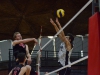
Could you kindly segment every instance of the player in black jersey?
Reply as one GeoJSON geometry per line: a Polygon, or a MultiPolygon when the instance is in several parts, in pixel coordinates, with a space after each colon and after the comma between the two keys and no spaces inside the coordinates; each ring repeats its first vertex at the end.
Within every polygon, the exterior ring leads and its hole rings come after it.
{"type": "Polygon", "coordinates": [[[27,57],[27,64],[29,64],[30,66],[32,59],[31,61],[31,56],[29,52],[28,45],[26,43],[31,41],[35,41],[33,42],[37,43],[37,40],[35,38],[31,38],[23,39],[22,38],[21,34],[19,32],[15,32],[13,36],[14,40],[12,43],[13,47],[13,54],[15,58],[16,62],[17,61],[17,57],[18,53],[25,53],[27,57]]]}
{"type": "Polygon", "coordinates": [[[25,65],[25,63],[27,59],[25,53],[19,53],[17,57],[19,62],[19,64],[14,67],[10,72],[9,75],[30,75],[30,73],[31,67],[29,65],[25,65]]]}

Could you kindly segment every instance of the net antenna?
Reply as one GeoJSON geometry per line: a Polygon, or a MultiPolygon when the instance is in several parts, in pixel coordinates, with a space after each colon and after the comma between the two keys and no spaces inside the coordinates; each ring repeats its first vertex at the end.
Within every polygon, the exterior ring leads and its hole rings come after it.
{"type": "Polygon", "coordinates": [[[37,53],[37,60],[36,69],[37,75],[40,75],[40,67],[41,61],[40,63],[41,57],[41,45],[42,33],[42,25],[41,28],[39,39],[39,51],[37,53]]]}

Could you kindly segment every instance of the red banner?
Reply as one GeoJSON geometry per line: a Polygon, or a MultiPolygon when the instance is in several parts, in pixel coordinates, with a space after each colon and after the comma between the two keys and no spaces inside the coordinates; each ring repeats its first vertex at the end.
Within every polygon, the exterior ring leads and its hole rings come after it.
{"type": "Polygon", "coordinates": [[[89,47],[88,52],[88,57],[89,55],[88,62],[88,75],[100,75],[100,13],[96,12],[98,13],[96,13],[92,16],[89,18],[89,40],[88,47],[89,45],[88,49],[89,47]]]}

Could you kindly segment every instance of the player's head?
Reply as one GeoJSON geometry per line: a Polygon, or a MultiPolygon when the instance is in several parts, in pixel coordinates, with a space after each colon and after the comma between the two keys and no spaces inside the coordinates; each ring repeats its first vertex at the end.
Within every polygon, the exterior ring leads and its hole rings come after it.
{"type": "Polygon", "coordinates": [[[19,63],[24,63],[26,60],[26,54],[24,53],[19,53],[17,56],[19,63]]]}
{"type": "Polygon", "coordinates": [[[21,32],[15,32],[13,36],[14,39],[17,40],[21,40],[22,38],[21,34],[19,33],[21,32]]]}
{"type": "Polygon", "coordinates": [[[68,38],[71,44],[73,44],[74,38],[74,37],[71,33],[67,33],[68,38]]]}

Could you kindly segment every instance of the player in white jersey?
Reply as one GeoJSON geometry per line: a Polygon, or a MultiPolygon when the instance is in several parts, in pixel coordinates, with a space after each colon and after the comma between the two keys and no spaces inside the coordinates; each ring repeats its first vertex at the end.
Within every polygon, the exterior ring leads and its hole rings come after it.
{"type": "MultiPolygon", "coordinates": [[[[62,30],[58,35],[62,41],[62,42],[60,46],[60,49],[58,54],[58,62],[60,62],[61,66],[64,66],[70,64],[70,57],[73,49],[73,40],[74,40],[74,38],[73,35],[69,33],[67,34],[67,38],[62,30]]],[[[58,18],[56,18],[56,23],[52,19],[50,19],[51,24],[53,25],[57,33],[62,27],[61,27],[61,24],[59,23],[58,18]],[[56,23],[57,23],[57,24],[56,23]]],[[[59,71],[59,75],[70,75],[71,72],[71,66],[68,67],[59,71]]]]}

